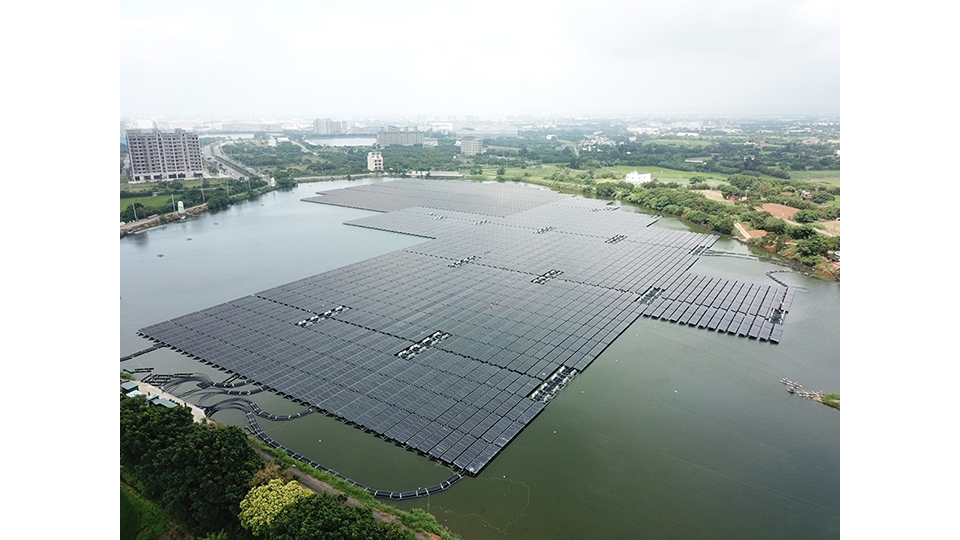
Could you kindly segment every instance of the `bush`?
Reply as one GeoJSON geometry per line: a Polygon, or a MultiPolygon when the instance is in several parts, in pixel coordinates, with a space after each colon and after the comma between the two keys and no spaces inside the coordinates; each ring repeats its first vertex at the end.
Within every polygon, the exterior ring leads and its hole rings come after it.
{"type": "Polygon", "coordinates": [[[816,222],[819,218],[819,212],[812,210],[801,210],[794,215],[794,221],[801,223],[811,223],[816,222]]]}

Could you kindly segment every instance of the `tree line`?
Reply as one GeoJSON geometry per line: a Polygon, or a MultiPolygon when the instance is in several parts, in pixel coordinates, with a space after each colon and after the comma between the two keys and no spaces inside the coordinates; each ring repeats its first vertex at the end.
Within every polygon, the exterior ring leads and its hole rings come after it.
{"type": "Polygon", "coordinates": [[[266,464],[252,448],[245,433],[238,427],[194,422],[190,410],[185,407],[169,408],[149,405],[143,396],[132,398],[120,396],[120,453],[121,479],[145,497],[161,506],[173,518],[200,538],[221,540],[226,538],[284,540],[342,539],[371,540],[413,540],[414,534],[394,521],[376,522],[370,506],[350,506],[345,495],[316,494],[290,481],[276,464],[266,464]]]}

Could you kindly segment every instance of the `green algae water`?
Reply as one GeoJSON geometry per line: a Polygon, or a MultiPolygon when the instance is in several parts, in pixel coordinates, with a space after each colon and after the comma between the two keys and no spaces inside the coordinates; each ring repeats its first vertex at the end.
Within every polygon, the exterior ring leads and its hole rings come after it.
{"type": "MultiPolygon", "coordinates": [[[[796,273],[777,273],[776,277],[798,290],[778,345],[641,317],[563,390],[476,478],[466,478],[447,491],[425,498],[393,503],[402,508],[424,507],[464,539],[645,538],[834,538],[840,535],[840,411],[787,393],[780,380],[783,376],[803,384],[805,389],[840,393],[840,285],[796,273]]],[[[207,214],[120,239],[120,356],[144,349],[151,343],[135,335],[138,328],[425,241],[420,238],[342,225],[372,212],[300,202],[318,191],[385,180],[367,180],[303,184],[290,192],[273,192],[214,214],[207,214]]],[[[435,484],[452,474],[449,468],[319,413],[288,422],[259,421],[273,439],[359,482],[376,488],[403,491],[435,484]]],[[[156,373],[194,372],[222,381],[227,374],[163,348],[122,363],[122,368],[152,367],[156,373]]],[[[763,272],[784,269],[770,263],[723,257],[702,257],[692,270],[759,282],[770,279],[763,272]]],[[[253,396],[268,412],[294,414],[303,407],[268,392],[253,396]]],[[[215,414],[216,421],[244,425],[243,414],[229,409],[215,414]]],[[[737,241],[722,238],[712,249],[749,254],[737,241]]],[[[196,387],[184,384],[175,391],[190,401],[196,387]]],[[[663,219],[654,226],[686,229],[678,220],[663,219]]]]}

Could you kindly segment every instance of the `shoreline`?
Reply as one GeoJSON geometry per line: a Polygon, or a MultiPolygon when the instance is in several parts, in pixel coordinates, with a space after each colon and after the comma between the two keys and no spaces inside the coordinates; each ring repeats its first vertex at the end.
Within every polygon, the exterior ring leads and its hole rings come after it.
{"type": "MultiPolygon", "coordinates": [[[[167,399],[182,406],[188,407],[193,414],[194,422],[201,423],[208,421],[212,422],[212,420],[207,418],[203,410],[199,407],[183,400],[150,384],[139,380],[133,379],[139,387],[139,390],[149,398],[153,395],[157,395],[164,399],[167,399]]],[[[121,384],[128,381],[121,378],[121,384]]]]}

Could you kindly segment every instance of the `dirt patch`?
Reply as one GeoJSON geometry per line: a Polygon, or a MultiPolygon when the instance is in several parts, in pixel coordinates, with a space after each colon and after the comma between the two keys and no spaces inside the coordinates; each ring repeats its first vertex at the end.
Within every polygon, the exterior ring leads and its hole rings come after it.
{"type": "Polygon", "coordinates": [[[784,219],[792,219],[795,214],[800,211],[798,209],[783,205],[770,203],[766,203],[756,209],[765,211],[776,217],[784,219]]]}
{"type": "Polygon", "coordinates": [[[707,199],[719,201],[723,201],[725,200],[720,190],[698,190],[698,192],[703,194],[707,199]]]}
{"type": "Polygon", "coordinates": [[[825,231],[836,236],[840,235],[840,220],[833,220],[831,221],[823,221],[817,222],[824,227],[824,231],[825,231]]]}

